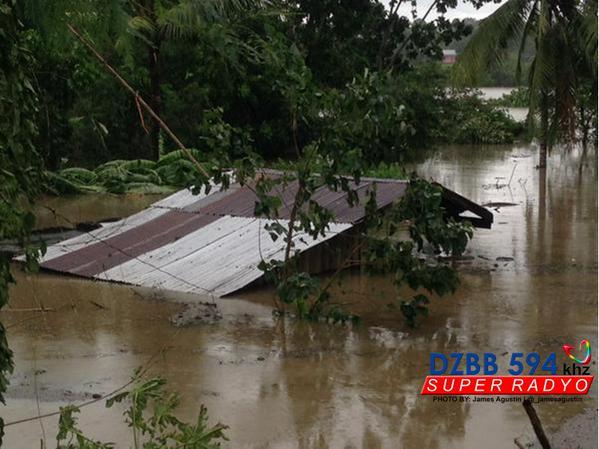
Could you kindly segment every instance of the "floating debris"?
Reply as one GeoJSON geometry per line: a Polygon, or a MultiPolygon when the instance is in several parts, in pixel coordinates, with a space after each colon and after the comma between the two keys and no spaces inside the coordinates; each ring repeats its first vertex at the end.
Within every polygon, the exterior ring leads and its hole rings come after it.
{"type": "Polygon", "coordinates": [[[494,208],[515,206],[519,205],[517,203],[505,202],[490,202],[482,204],[483,207],[494,208]]]}
{"type": "Polygon", "coordinates": [[[223,318],[221,313],[215,303],[195,303],[191,304],[187,304],[185,308],[170,318],[170,322],[177,327],[182,327],[201,324],[215,324],[223,318]]]}

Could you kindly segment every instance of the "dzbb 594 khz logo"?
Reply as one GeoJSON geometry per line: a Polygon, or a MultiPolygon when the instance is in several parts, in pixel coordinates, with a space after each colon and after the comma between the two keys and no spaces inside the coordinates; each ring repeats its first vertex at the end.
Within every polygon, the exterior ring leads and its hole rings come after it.
{"type": "Polygon", "coordinates": [[[590,373],[591,347],[589,340],[584,339],[579,342],[580,357],[573,353],[574,347],[569,345],[563,345],[562,349],[572,362],[562,363],[560,375],[558,371],[557,353],[553,352],[543,356],[536,352],[523,353],[515,352],[507,354],[507,375],[501,375],[497,354],[488,352],[482,354],[454,352],[447,355],[440,353],[430,353],[430,372],[426,378],[421,393],[423,395],[587,395],[594,378],[590,373]]]}

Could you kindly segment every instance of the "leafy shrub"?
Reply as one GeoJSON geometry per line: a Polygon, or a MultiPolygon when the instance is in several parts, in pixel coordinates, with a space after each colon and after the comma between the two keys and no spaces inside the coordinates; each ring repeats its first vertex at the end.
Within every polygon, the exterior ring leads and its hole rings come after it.
{"type": "Polygon", "coordinates": [[[412,160],[424,148],[432,144],[439,134],[439,119],[441,111],[439,98],[445,95],[437,72],[426,65],[415,71],[399,76],[384,72],[371,72],[367,70],[355,78],[342,89],[332,89],[317,93],[317,101],[307,121],[311,136],[315,140],[319,141],[322,148],[329,153],[346,153],[348,158],[360,159],[375,166],[382,162],[389,163],[412,160]],[[428,84],[423,84],[424,79],[428,79],[428,84]]]}
{"type": "MultiPolygon", "coordinates": [[[[109,408],[118,403],[125,403],[130,404],[124,413],[125,422],[131,429],[134,449],[172,449],[177,448],[200,449],[218,449],[223,441],[227,440],[224,433],[227,427],[220,424],[213,426],[208,425],[207,409],[202,405],[195,423],[187,423],[180,420],[174,414],[180,402],[178,395],[165,390],[166,380],[162,378],[153,378],[143,382],[136,373],[133,389],[118,394],[107,400],[105,405],[109,408]]],[[[61,407],[57,440],[57,449],[110,449],[115,447],[114,443],[96,441],[86,436],[77,426],[76,414],[81,410],[74,406],[61,407]]]]}
{"type": "Polygon", "coordinates": [[[481,99],[474,90],[464,90],[460,91],[451,91],[443,102],[444,110],[442,129],[445,129],[445,139],[448,143],[463,144],[491,144],[512,143],[524,130],[523,125],[516,122],[505,111],[494,106],[481,99]]]}
{"type": "Polygon", "coordinates": [[[500,107],[505,107],[524,108],[529,106],[529,93],[528,88],[524,87],[519,87],[509,92],[511,93],[503,94],[501,98],[492,100],[487,100],[489,104],[500,107]]]}
{"type": "Polygon", "coordinates": [[[389,163],[381,162],[378,166],[365,170],[365,175],[369,177],[381,178],[398,179],[406,179],[410,177],[406,170],[404,166],[398,163],[389,163]]]}
{"type": "Polygon", "coordinates": [[[439,259],[430,261],[421,256],[425,243],[431,246],[435,254],[449,254],[455,256],[463,254],[469,241],[473,235],[472,226],[467,222],[457,222],[451,218],[447,219],[442,205],[442,191],[440,187],[418,178],[412,178],[405,195],[399,203],[392,206],[391,210],[385,214],[377,214],[375,203],[371,201],[367,206],[369,231],[362,263],[369,273],[392,274],[398,298],[390,305],[398,307],[410,325],[416,325],[419,316],[428,316],[428,294],[418,293],[409,298],[402,296],[400,288],[406,284],[414,291],[423,289],[427,292],[441,296],[454,292],[459,284],[457,272],[449,265],[439,259]],[[398,239],[395,232],[402,223],[409,223],[408,228],[410,239],[398,239]]]}

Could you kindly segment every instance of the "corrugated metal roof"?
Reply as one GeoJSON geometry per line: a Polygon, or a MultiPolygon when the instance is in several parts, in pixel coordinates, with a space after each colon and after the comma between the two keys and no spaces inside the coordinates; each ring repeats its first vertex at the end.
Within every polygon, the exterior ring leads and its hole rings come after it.
{"type": "MultiPolygon", "coordinates": [[[[210,194],[192,195],[189,190],[182,190],[152,205],[147,209],[125,219],[107,224],[101,228],[49,247],[40,264],[42,268],[92,278],[170,290],[208,294],[219,297],[236,291],[262,276],[258,266],[261,260],[282,259],[285,245],[282,238],[274,242],[264,227],[270,220],[253,216],[256,196],[248,186],[233,185],[226,191],[213,190],[210,194]]],[[[302,251],[326,241],[347,230],[364,218],[364,205],[349,207],[345,193],[322,187],[313,196],[314,200],[331,211],[336,218],[324,235],[316,239],[300,234],[294,236],[295,248],[302,251]]],[[[355,187],[362,199],[376,183],[378,206],[383,208],[404,195],[408,182],[387,180],[365,179],[355,187]]],[[[280,184],[277,193],[283,200],[279,222],[286,228],[293,199],[297,190],[297,183],[292,182],[284,186],[280,184]]],[[[281,172],[265,171],[269,176],[279,176],[281,172]]],[[[467,200],[452,192],[458,199],[467,200]]]]}

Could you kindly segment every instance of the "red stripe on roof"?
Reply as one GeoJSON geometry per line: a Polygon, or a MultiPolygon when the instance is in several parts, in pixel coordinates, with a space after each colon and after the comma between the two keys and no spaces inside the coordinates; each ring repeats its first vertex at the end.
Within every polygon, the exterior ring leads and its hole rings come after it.
{"type": "Polygon", "coordinates": [[[143,254],[173,242],[186,235],[203,227],[219,218],[211,215],[193,214],[177,211],[170,211],[141,225],[112,237],[50,260],[41,264],[41,267],[59,271],[65,271],[84,276],[93,276],[137,257],[143,254]]]}
{"type": "MultiPolygon", "coordinates": [[[[211,223],[224,216],[254,217],[254,210],[257,198],[252,188],[245,186],[232,187],[228,192],[215,192],[213,198],[209,196],[193,203],[180,210],[171,210],[141,225],[101,241],[93,243],[71,252],[42,263],[43,268],[86,276],[93,276],[131,260],[143,254],[169,244],[211,223]]],[[[374,180],[363,180],[360,184],[350,183],[357,193],[361,204],[351,207],[347,202],[347,193],[343,191],[334,191],[323,185],[312,196],[312,200],[333,212],[335,222],[354,223],[364,218],[364,200],[375,183],[377,190],[377,202],[380,208],[386,206],[404,194],[406,189],[406,182],[378,182],[374,180]]],[[[272,194],[282,198],[283,205],[279,211],[280,218],[288,220],[298,187],[297,180],[288,184],[275,186],[272,194]]]]}

